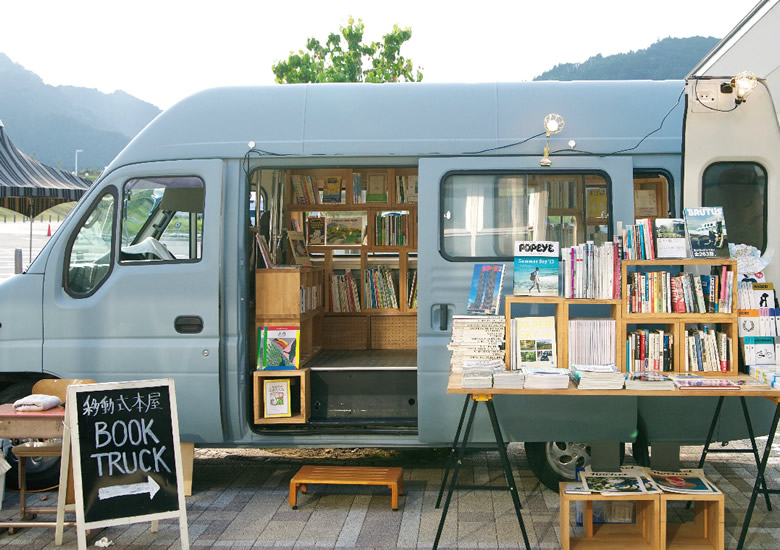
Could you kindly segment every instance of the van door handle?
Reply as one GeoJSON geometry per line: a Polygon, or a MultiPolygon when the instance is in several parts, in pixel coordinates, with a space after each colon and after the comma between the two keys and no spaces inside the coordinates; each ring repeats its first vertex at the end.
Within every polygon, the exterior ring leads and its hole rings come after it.
{"type": "Polygon", "coordinates": [[[197,316],[179,316],[175,319],[174,326],[177,333],[184,334],[197,334],[203,331],[203,321],[201,317],[197,316]]]}

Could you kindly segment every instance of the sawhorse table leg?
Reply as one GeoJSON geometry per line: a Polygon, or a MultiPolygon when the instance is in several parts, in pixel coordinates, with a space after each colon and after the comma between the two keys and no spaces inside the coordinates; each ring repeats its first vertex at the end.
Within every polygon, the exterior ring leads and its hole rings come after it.
{"type": "Polygon", "coordinates": [[[771,425],[763,455],[758,467],[758,471],[749,503],[738,542],[737,550],[742,550],[752,517],[753,510],[755,506],[757,498],[759,492],[764,492],[768,501],[770,494],[780,494],[780,490],[766,488],[764,476],[769,456],[771,452],[774,438],[780,418],[780,401],[776,401],[776,410],[771,425]],[[765,486],[761,488],[762,482],[765,486]]]}
{"type": "MultiPolygon", "coordinates": [[[[530,545],[522,516],[520,502],[511,468],[493,404],[492,395],[483,395],[469,394],[467,398],[461,417],[458,430],[459,433],[468,404],[468,400],[473,402],[469,413],[465,431],[460,442],[454,467],[442,513],[433,546],[433,550],[437,550],[454,490],[458,488],[465,488],[491,490],[509,490],[512,496],[514,506],[523,537],[525,548],[530,549],[530,545]],[[495,438],[505,475],[507,487],[458,486],[457,482],[459,471],[461,466],[472,427],[477,406],[479,402],[484,402],[488,410],[495,438]]],[[[458,447],[458,439],[457,434],[453,448],[458,447]]],[[[442,486],[442,490],[446,479],[446,474],[442,486]]]]}

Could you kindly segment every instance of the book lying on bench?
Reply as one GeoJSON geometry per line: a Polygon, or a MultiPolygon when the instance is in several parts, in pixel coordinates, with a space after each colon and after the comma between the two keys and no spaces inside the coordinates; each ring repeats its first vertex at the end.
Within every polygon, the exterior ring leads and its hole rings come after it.
{"type": "Polygon", "coordinates": [[[718,389],[739,390],[740,386],[733,381],[727,379],[705,378],[675,378],[674,381],[675,386],[680,389],[700,389],[704,390],[711,389],[718,389]]]}

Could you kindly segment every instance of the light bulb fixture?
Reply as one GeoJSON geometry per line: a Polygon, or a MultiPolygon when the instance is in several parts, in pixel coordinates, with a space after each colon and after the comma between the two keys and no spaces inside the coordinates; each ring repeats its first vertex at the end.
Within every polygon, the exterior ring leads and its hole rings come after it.
{"type": "Polygon", "coordinates": [[[746,98],[757,85],[758,81],[756,75],[749,71],[745,71],[738,74],[729,82],[736,93],[735,103],[738,104],[745,102],[746,98]]]}
{"type": "Polygon", "coordinates": [[[545,144],[543,157],[540,161],[540,166],[551,166],[552,162],[549,156],[549,138],[552,134],[556,134],[562,131],[564,127],[564,120],[561,115],[554,113],[549,113],[544,119],[544,123],[543,123],[546,135],[546,144],[545,144]]]}

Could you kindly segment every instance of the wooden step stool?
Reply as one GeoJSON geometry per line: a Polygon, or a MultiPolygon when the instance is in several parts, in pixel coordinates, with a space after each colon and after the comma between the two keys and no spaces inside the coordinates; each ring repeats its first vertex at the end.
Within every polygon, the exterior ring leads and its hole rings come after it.
{"type": "Polygon", "coordinates": [[[404,492],[402,475],[403,471],[401,467],[391,467],[387,468],[381,467],[314,466],[308,465],[301,468],[293,477],[290,482],[289,501],[291,507],[297,510],[297,492],[299,487],[302,493],[307,493],[307,484],[370,485],[387,485],[391,490],[391,501],[393,510],[398,510],[398,496],[404,492]]]}

